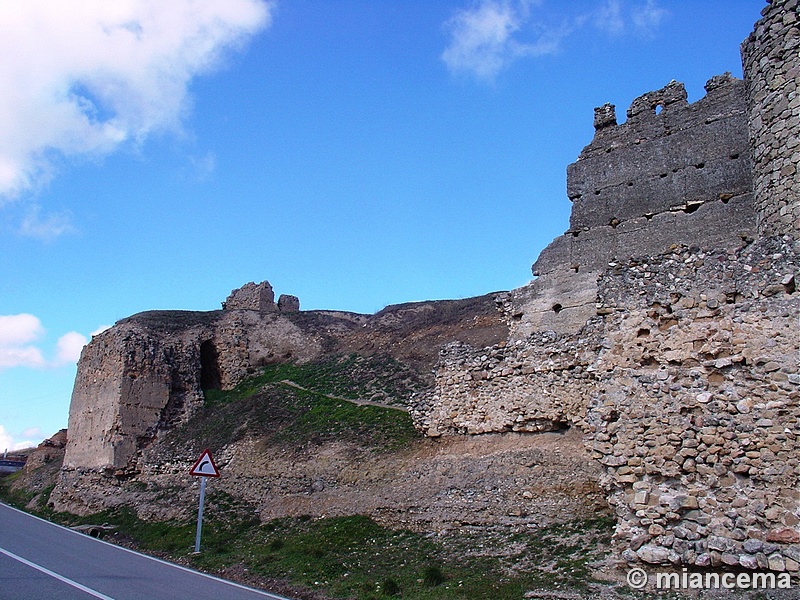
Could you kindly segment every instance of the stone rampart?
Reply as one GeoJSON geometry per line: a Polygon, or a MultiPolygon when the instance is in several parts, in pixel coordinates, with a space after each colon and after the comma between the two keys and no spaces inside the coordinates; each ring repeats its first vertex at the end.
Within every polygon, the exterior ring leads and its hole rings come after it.
{"type": "Polygon", "coordinates": [[[139,314],[124,320],[94,338],[83,350],[70,404],[69,425],[70,437],[64,463],[67,468],[110,469],[121,474],[135,469],[140,451],[154,440],[156,436],[188,418],[195,408],[203,404],[203,389],[229,389],[261,366],[280,360],[308,361],[321,353],[325,337],[310,335],[297,324],[276,312],[263,312],[252,310],[236,310],[199,313],[180,311],[156,311],[139,314]]]}
{"type": "Polygon", "coordinates": [[[654,563],[677,563],[700,566],[735,566],[797,572],[800,537],[800,467],[796,458],[800,439],[800,335],[795,281],[800,275],[800,249],[796,242],[774,238],[762,240],[735,253],[682,249],[645,261],[631,262],[607,270],[600,280],[598,302],[606,315],[603,348],[595,365],[598,380],[589,405],[587,441],[608,472],[604,483],[617,516],[617,542],[626,549],[624,557],[654,563]]]}
{"type": "Polygon", "coordinates": [[[509,294],[503,306],[512,328],[508,342],[480,349],[460,344],[443,348],[436,376],[437,388],[411,411],[419,428],[432,436],[581,429],[586,445],[605,469],[601,482],[618,521],[614,542],[621,557],[633,562],[800,572],[800,294],[796,288],[800,275],[798,148],[798,1],[774,0],[742,48],[746,84],[727,75],[710,79],[705,98],[688,105],[683,85],[675,82],[633,101],[624,124],[618,126],[613,105],[595,109],[595,137],[568,171],[568,195],[573,202],[569,231],[546,248],[532,267],[537,280],[509,294]]]}
{"type": "Polygon", "coordinates": [[[578,426],[584,433],[585,443],[606,470],[602,483],[617,517],[616,543],[626,559],[713,567],[722,564],[797,572],[800,553],[800,464],[796,458],[800,439],[800,327],[800,298],[795,285],[800,276],[800,244],[789,238],[768,238],[733,251],[680,246],[662,255],[609,264],[598,280],[596,314],[577,334],[538,332],[525,339],[480,350],[454,343],[442,350],[435,392],[420,403],[413,413],[419,428],[431,435],[553,431],[578,426]]]}
{"type": "Polygon", "coordinates": [[[747,108],[744,83],[726,73],[708,80],[705,97],[689,105],[683,84],[675,82],[635,99],[627,112],[627,122],[617,125],[613,106],[606,105],[595,110],[595,137],[567,170],[567,193],[573,203],[569,230],[546,247],[531,268],[538,279],[512,293],[509,310],[514,339],[523,339],[535,331],[546,330],[569,333],[579,330],[594,313],[597,274],[611,261],[661,253],[675,243],[692,244],[700,241],[705,247],[734,248],[757,234],[752,195],[752,172],[748,141],[747,108]]]}
{"type": "Polygon", "coordinates": [[[597,129],[593,140],[581,153],[577,161],[567,167],[567,194],[573,203],[570,221],[570,232],[579,233],[595,227],[616,226],[626,221],[676,211],[693,211],[706,202],[716,202],[752,192],[752,176],[748,141],[747,104],[743,82],[728,75],[713,77],[706,85],[707,96],[689,105],[683,84],[674,81],[663,88],[636,98],[628,109],[626,122],[620,125],[606,124],[597,129]]]}
{"type": "Polygon", "coordinates": [[[800,4],[795,0],[772,0],[762,11],[763,18],[756,25],[753,32],[741,45],[749,107],[750,144],[754,162],[754,189],[760,229],[763,234],[788,233],[797,236],[800,229],[800,92],[797,85],[800,74],[800,4]]]}

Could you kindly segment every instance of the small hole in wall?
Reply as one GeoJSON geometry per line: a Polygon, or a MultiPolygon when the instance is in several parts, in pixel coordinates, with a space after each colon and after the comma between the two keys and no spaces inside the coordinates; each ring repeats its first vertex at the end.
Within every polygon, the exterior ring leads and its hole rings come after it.
{"type": "Polygon", "coordinates": [[[579,265],[575,264],[571,267],[573,271],[573,272],[578,273],[580,268],[579,265]]]}
{"type": "Polygon", "coordinates": [[[599,195],[601,194],[601,190],[595,190],[594,193],[595,195],[599,195]]]}
{"type": "Polygon", "coordinates": [[[554,311],[557,315],[563,308],[563,306],[559,303],[557,303],[552,306],[553,313],[554,311]]]}
{"type": "Polygon", "coordinates": [[[734,153],[730,154],[730,159],[735,160],[739,158],[739,153],[734,153]]]}
{"type": "Polygon", "coordinates": [[[646,328],[640,328],[637,333],[637,337],[644,337],[649,336],[650,332],[650,330],[646,328]]]}
{"type": "Polygon", "coordinates": [[[699,163],[694,166],[698,169],[703,169],[705,166],[706,165],[702,162],[699,163]]]}
{"type": "Polygon", "coordinates": [[[691,202],[693,203],[689,203],[682,209],[684,213],[690,214],[698,210],[698,208],[704,203],[700,202],[691,202]]]}
{"type": "Polygon", "coordinates": [[[629,187],[631,187],[635,184],[632,182],[628,182],[627,185],[629,187]]]}
{"type": "Polygon", "coordinates": [[[658,176],[661,178],[665,178],[669,175],[666,173],[662,173],[658,176]]]}
{"type": "Polygon", "coordinates": [[[663,110],[663,105],[661,104],[659,104],[655,106],[654,110],[656,115],[657,115],[661,114],[663,110]]]}

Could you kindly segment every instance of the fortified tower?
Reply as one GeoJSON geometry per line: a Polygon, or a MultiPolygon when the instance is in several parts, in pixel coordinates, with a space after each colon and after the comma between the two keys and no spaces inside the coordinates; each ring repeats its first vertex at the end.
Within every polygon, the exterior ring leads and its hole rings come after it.
{"type": "Polygon", "coordinates": [[[800,3],[796,0],[772,0],[762,11],[762,18],[741,46],[745,83],[747,88],[751,153],[753,158],[754,192],[759,231],[762,235],[789,234],[797,237],[800,232],[800,119],[800,91],[797,84],[800,73],[800,3]]]}

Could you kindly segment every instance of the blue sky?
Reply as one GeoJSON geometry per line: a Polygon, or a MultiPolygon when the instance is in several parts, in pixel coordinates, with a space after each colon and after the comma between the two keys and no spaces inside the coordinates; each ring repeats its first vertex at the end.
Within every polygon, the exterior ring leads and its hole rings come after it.
{"type": "Polygon", "coordinates": [[[633,98],[675,80],[685,82],[691,102],[701,98],[708,78],[728,70],[741,78],[739,46],[759,17],[762,0],[439,0],[428,2],[381,0],[170,0],[72,0],[56,4],[43,0],[5,0],[0,6],[0,377],[0,450],[39,441],[65,426],[78,351],[91,334],[135,312],[154,309],[214,310],[231,290],[247,282],[269,280],[277,293],[297,294],[303,309],[335,309],[372,313],[389,304],[426,299],[459,298],[522,286],[531,279],[530,266],[544,246],[567,229],[570,205],[565,193],[565,168],[592,139],[593,107],[614,102],[620,122],[633,98]]]}

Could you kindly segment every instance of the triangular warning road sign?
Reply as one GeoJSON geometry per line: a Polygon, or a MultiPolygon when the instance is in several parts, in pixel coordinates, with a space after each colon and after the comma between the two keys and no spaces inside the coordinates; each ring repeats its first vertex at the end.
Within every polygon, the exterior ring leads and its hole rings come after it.
{"type": "Polygon", "coordinates": [[[191,476],[214,477],[219,477],[220,475],[219,471],[213,460],[210,452],[207,448],[197,460],[190,471],[191,476]]]}

